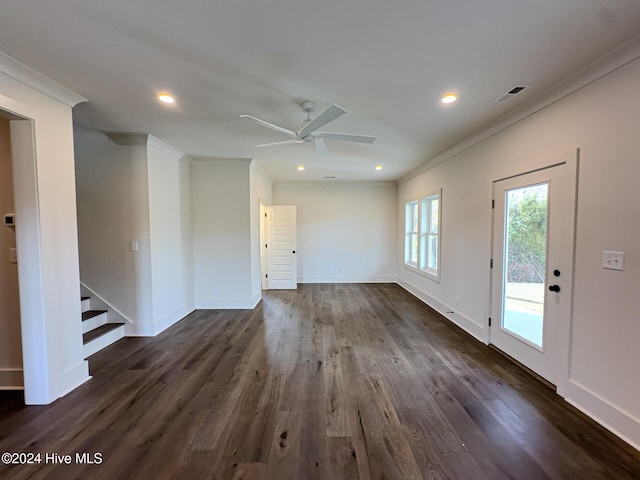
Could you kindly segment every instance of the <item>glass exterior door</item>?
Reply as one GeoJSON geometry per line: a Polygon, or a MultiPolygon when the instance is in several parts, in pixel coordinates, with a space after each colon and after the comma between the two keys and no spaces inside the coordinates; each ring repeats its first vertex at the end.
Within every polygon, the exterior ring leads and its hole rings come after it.
{"type": "Polygon", "coordinates": [[[494,182],[493,245],[492,261],[490,342],[516,360],[549,381],[555,384],[558,355],[558,338],[570,321],[571,283],[575,189],[572,185],[568,167],[562,164],[494,182]]]}

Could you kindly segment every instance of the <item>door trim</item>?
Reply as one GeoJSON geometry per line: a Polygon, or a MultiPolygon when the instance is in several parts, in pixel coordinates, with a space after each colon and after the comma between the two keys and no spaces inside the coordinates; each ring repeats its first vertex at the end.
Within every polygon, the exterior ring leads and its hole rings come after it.
{"type": "MultiPolygon", "coordinates": [[[[488,206],[493,199],[494,183],[511,178],[560,165],[567,165],[569,187],[574,194],[570,196],[574,204],[570,206],[571,215],[567,220],[572,233],[569,256],[572,264],[566,275],[570,277],[565,281],[571,286],[568,315],[557,325],[557,366],[555,382],[558,394],[564,397],[567,391],[571,370],[571,333],[573,321],[575,277],[575,253],[578,198],[578,189],[580,154],[580,147],[560,151],[544,157],[534,158],[498,169],[490,173],[488,177],[488,206]]],[[[489,282],[486,318],[491,318],[493,310],[492,299],[494,287],[493,282],[493,268],[488,268],[489,282]]],[[[489,208],[490,241],[489,246],[489,259],[493,257],[494,235],[494,221],[493,208],[489,208]]],[[[491,345],[491,331],[487,322],[486,344],[491,345]]],[[[492,318],[492,322],[498,320],[492,318]]]]}

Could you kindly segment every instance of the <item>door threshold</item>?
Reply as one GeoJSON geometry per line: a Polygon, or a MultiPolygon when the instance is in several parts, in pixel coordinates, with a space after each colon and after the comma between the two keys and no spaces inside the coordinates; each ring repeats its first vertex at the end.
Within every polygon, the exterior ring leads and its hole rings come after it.
{"type": "Polygon", "coordinates": [[[538,374],[534,371],[511,356],[498,348],[492,344],[487,345],[493,350],[498,353],[517,366],[532,376],[540,382],[546,387],[557,393],[557,386],[543,377],[538,374]]]}

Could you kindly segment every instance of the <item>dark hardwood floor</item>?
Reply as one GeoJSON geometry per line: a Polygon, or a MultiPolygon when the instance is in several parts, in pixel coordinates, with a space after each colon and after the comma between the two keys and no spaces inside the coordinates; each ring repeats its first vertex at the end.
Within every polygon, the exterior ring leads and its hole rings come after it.
{"type": "Polygon", "coordinates": [[[640,479],[640,453],[617,439],[496,352],[469,337],[396,285],[303,285],[296,291],[269,291],[255,311],[197,311],[155,338],[126,338],[90,358],[91,381],[49,406],[25,407],[20,392],[0,392],[0,452],[31,452],[43,455],[39,466],[0,465],[0,479],[99,479],[435,479],[640,479]],[[46,454],[73,455],[71,466],[45,463],[46,454]],[[100,464],[76,464],[75,453],[86,453],[100,464]]]}

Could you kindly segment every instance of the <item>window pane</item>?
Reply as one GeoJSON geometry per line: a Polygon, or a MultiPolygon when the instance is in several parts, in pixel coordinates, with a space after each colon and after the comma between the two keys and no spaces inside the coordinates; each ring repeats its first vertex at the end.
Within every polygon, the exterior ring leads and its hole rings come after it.
{"type": "Polygon", "coordinates": [[[438,229],[439,225],[438,226],[439,214],[439,200],[436,196],[436,198],[432,199],[430,203],[431,207],[431,216],[430,229],[430,233],[438,233],[438,229]]]}
{"type": "Polygon", "coordinates": [[[417,245],[418,223],[417,219],[418,211],[418,201],[405,203],[405,232],[406,236],[405,245],[405,263],[416,263],[417,253],[417,245]]]}
{"type": "Polygon", "coordinates": [[[437,270],[437,263],[438,241],[438,235],[430,235],[428,240],[429,242],[429,251],[428,266],[430,269],[437,270]]]}
{"type": "Polygon", "coordinates": [[[412,234],[411,237],[411,250],[410,261],[415,264],[417,264],[418,241],[418,235],[416,234],[412,234]]]}

